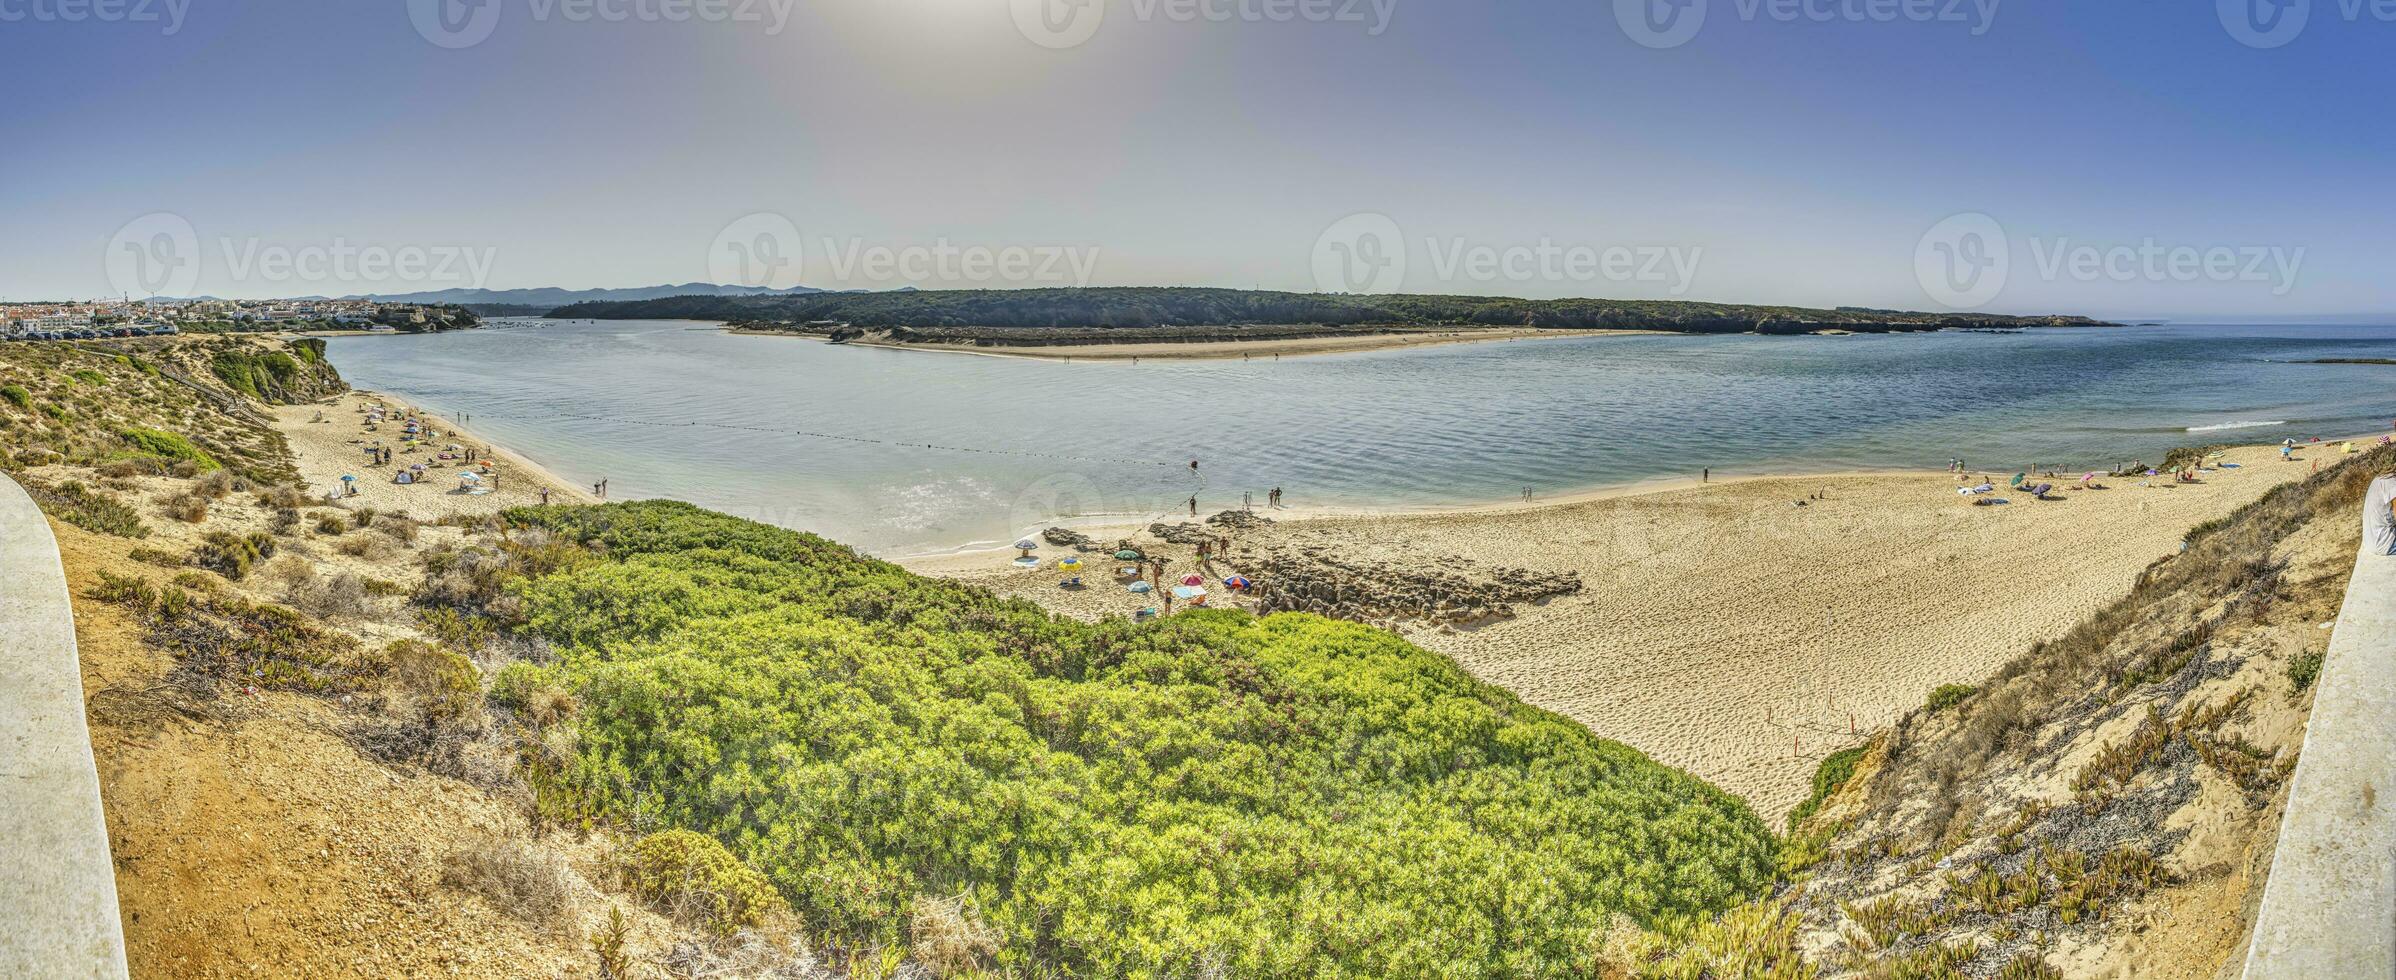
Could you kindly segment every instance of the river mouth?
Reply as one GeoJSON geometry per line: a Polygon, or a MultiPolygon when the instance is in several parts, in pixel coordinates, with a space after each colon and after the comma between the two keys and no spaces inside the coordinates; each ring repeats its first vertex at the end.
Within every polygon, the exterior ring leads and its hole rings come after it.
{"type": "Polygon", "coordinates": [[[879,555],[912,555],[1007,543],[1044,523],[1122,524],[1169,516],[1261,504],[1278,487],[1293,508],[1432,509],[1715,476],[1943,467],[1952,459],[1986,471],[2102,468],[2215,436],[2339,434],[2374,430],[2396,415],[2396,394],[2368,374],[2294,362],[2327,357],[2396,356],[2396,333],[2368,328],[2302,326],[2170,327],[1834,337],[1618,336],[1484,343],[1282,359],[1071,363],[860,348],[732,333],[691,321],[496,321],[487,329],[434,335],[330,339],[330,358],[352,383],[422,404],[581,483],[609,480],[612,498],[675,497],[743,517],[824,534],[879,555]]]}

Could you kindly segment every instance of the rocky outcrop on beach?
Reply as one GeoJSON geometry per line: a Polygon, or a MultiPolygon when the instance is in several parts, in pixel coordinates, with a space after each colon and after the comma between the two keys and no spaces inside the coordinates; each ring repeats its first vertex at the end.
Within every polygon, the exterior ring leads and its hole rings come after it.
{"type": "Polygon", "coordinates": [[[1470,626],[1515,615],[1517,604],[1541,602],[1582,591],[1583,584],[1577,572],[1545,573],[1522,568],[1483,565],[1463,558],[1445,557],[1414,562],[1350,559],[1318,545],[1273,550],[1253,564],[1259,613],[1305,612],[1388,627],[1410,620],[1448,626],[1470,626]]]}
{"type": "Polygon", "coordinates": [[[1051,546],[1072,548],[1078,552],[1087,553],[1108,550],[1085,534],[1061,527],[1052,527],[1042,531],[1041,539],[1051,546]]]}
{"type": "Polygon", "coordinates": [[[1210,526],[1228,530],[1244,532],[1262,530],[1276,524],[1272,519],[1260,516],[1251,510],[1225,510],[1207,518],[1205,523],[1210,526]]]}

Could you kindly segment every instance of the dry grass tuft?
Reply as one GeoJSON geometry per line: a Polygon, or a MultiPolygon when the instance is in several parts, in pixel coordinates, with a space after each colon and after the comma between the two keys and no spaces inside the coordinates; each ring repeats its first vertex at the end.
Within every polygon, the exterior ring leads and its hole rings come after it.
{"type": "Polygon", "coordinates": [[[575,911],[576,880],[563,857],[530,839],[519,837],[493,837],[471,843],[448,856],[442,883],[477,894],[496,908],[537,930],[579,939],[580,926],[575,911]]]}
{"type": "Polygon", "coordinates": [[[945,900],[920,895],[913,904],[910,916],[909,953],[936,977],[947,977],[982,969],[987,960],[997,954],[1004,938],[972,913],[962,896],[945,900]]]}

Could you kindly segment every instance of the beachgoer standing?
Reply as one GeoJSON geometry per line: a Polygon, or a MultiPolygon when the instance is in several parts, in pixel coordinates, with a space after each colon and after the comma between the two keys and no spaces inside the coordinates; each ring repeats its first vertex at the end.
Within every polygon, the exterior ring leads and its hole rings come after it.
{"type": "Polygon", "coordinates": [[[1192,518],[1197,516],[1197,498],[1193,496],[1188,499],[1189,514],[1192,518]]]}
{"type": "Polygon", "coordinates": [[[1710,468],[1703,468],[1701,472],[1701,483],[1710,483],[1710,468]]]}
{"type": "Polygon", "coordinates": [[[541,506],[547,506],[550,502],[550,490],[544,486],[538,493],[539,499],[541,506]]]}

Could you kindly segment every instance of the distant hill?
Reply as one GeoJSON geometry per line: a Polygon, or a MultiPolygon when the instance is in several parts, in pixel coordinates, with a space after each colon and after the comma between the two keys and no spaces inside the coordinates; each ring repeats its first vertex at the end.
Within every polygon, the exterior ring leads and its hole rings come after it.
{"type": "Polygon", "coordinates": [[[1321,324],[1339,326],[1464,325],[1634,329],[1703,333],[1801,333],[1833,328],[1867,332],[1929,330],[1962,327],[2097,326],[2102,322],[2077,315],[2029,317],[1852,309],[1827,309],[1672,301],[1588,299],[1535,300],[1507,297],[1318,294],[1189,287],[1117,287],[1113,288],[925,291],[788,295],[683,295],[639,300],[578,303],[551,311],[556,318],[724,320],[765,325],[834,321],[866,328],[923,327],[1054,328],[1062,327],[1135,328],[1249,324],[1321,324]]]}
{"type": "Polygon", "coordinates": [[[613,289],[597,288],[576,290],[548,287],[497,290],[476,288],[462,288],[398,294],[366,294],[344,298],[397,302],[534,307],[548,309],[574,303],[636,301],[681,296],[794,296],[824,292],[812,287],[796,286],[785,289],[694,282],[685,284],[613,289]]]}

